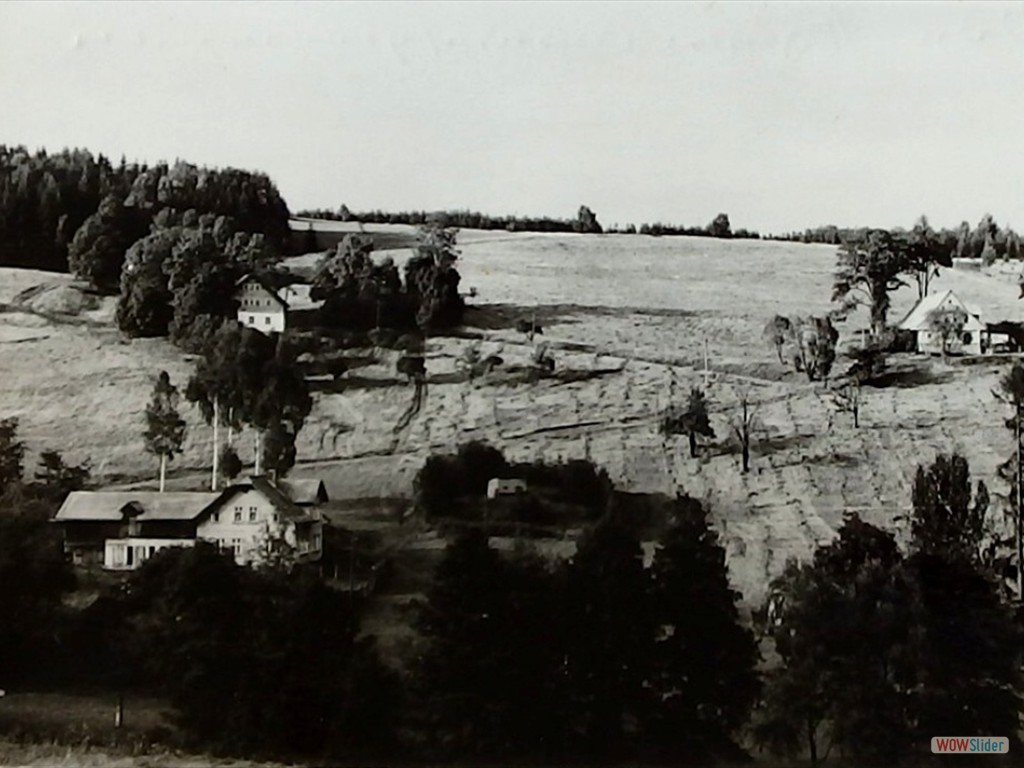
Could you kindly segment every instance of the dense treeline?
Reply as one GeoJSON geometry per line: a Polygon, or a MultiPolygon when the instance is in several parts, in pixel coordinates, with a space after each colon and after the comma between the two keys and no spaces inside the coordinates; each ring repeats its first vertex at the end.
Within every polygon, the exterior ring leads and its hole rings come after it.
{"type": "Polygon", "coordinates": [[[779,754],[808,754],[812,765],[833,746],[860,765],[893,765],[923,758],[930,736],[953,729],[972,734],[998,731],[1011,739],[1010,753],[1019,748],[1021,700],[1021,615],[1015,609],[985,536],[985,512],[989,499],[983,483],[973,495],[966,461],[960,456],[940,456],[931,467],[918,467],[913,489],[912,545],[905,554],[891,535],[852,516],[845,520],[835,541],[819,549],[809,564],[790,563],[774,585],[776,600],[770,630],[782,663],[767,675],[764,706],[754,726],[758,741],[779,754]]]}
{"type": "Polygon", "coordinates": [[[638,228],[632,224],[622,227],[602,228],[592,210],[582,205],[575,219],[560,219],[549,217],[494,216],[474,211],[440,211],[436,212],[416,211],[387,212],[379,210],[354,212],[343,205],[336,211],[325,209],[309,209],[298,212],[297,217],[336,221],[351,221],[369,224],[405,224],[418,225],[433,223],[443,227],[521,232],[595,233],[621,234],[711,236],[720,238],[759,239],[759,233],[743,229],[732,231],[726,214],[720,214],[706,226],[686,227],[660,223],[644,223],[638,228]]]}
{"type": "Polygon", "coordinates": [[[460,447],[455,455],[432,455],[414,480],[417,503],[428,519],[455,518],[467,521],[506,521],[530,524],[556,524],[579,520],[597,520],[607,509],[612,496],[612,484],[606,472],[587,460],[576,460],[555,464],[540,462],[511,463],[494,447],[478,442],[470,442],[460,447]],[[527,486],[526,491],[509,500],[487,500],[488,482],[494,478],[523,480],[527,486]]]}
{"type": "Polygon", "coordinates": [[[31,154],[25,147],[0,146],[0,265],[73,272],[103,289],[116,289],[120,258],[136,239],[145,235],[153,218],[165,207],[233,217],[240,231],[263,234],[274,246],[283,246],[289,234],[287,206],[270,179],[263,174],[233,169],[209,169],[182,162],[148,165],[121,161],[115,166],[107,157],[76,149],[49,155],[44,149],[31,154]],[[95,261],[103,268],[92,269],[95,261]]]}
{"type": "Polygon", "coordinates": [[[320,312],[320,323],[325,327],[354,331],[376,329],[432,331],[454,327],[461,323],[466,305],[459,291],[460,276],[455,266],[459,255],[456,245],[457,231],[431,224],[420,226],[419,240],[404,269],[404,280],[395,262],[389,256],[377,262],[372,257],[373,241],[355,234],[346,235],[334,250],[325,253],[319,262],[312,282],[311,299],[324,302],[320,312]]]}
{"type": "MultiPolygon", "coordinates": [[[[326,209],[307,209],[297,213],[297,217],[336,221],[354,221],[369,224],[404,224],[413,225],[436,224],[443,227],[453,227],[463,229],[503,230],[529,232],[578,232],[582,231],[599,233],[601,229],[595,218],[577,216],[574,220],[547,217],[495,216],[469,210],[428,212],[424,211],[408,211],[386,212],[378,209],[364,212],[352,212],[344,204],[337,211],[326,209]]],[[[582,206],[581,211],[589,212],[589,208],[582,206]]]]}
{"type": "MultiPolygon", "coordinates": [[[[979,258],[988,263],[1000,259],[1016,260],[1021,258],[1021,237],[1009,227],[1000,227],[990,214],[986,214],[974,228],[965,220],[958,228],[935,230],[933,234],[944,252],[951,258],[979,258]]],[[[782,235],[767,235],[765,239],[836,245],[863,239],[875,228],[841,228],[830,225],[782,235]]],[[[907,237],[913,234],[912,230],[897,228],[890,231],[892,237],[907,237]]],[[[928,226],[925,217],[921,217],[917,226],[928,226]]]]}
{"type": "Polygon", "coordinates": [[[277,252],[262,235],[238,230],[230,217],[164,208],[154,219],[149,234],[135,242],[121,258],[120,295],[116,317],[120,329],[132,337],[168,336],[187,351],[199,351],[206,340],[224,320],[233,317],[236,306],[234,302],[235,282],[249,272],[271,273],[277,260],[277,252]]]}
{"type": "Polygon", "coordinates": [[[638,229],[632,225],[620,230],[610,230],[629,234],[635,234],[658,236],[685,236],[714,237],[724,239],[760,239],[760,233],[742,228],[732,231],[727,214],[721,213],[710,223],[704,227],[696,226],[689,227],[666,224],[659,222],[642,224],[638,229]]]}
{"type": "Polygon", "coordinates": [[[760,686],[754,668],[758,655],[754,634],[740,626],[735,594],[729,587],[724,553],[700,503],[684,497],[667,502],[669,520],[652,563],[646,566],[638,534],[628,515],[606,515],[580,539],[570,561],[548,562],[523,553],[498,554],[479,530],[461,534],[450,544],[420,616],[419,627],[429,643],[410,680],[411,717],[419,754],[440,759],[628,760],[640,758],[705,763],[716,757],[734,757],[738,752],[733,740],[755,701],[760,686]]]}

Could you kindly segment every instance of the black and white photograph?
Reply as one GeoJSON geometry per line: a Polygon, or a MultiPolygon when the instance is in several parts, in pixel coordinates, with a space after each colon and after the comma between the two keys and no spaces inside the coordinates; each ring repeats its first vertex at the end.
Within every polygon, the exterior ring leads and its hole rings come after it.
{"type": "Polygon", "coordinates": [[[0,766],[76,768],[853,768],[1024,765],[1024,245],[1024,2],[705,1],[134,2],[0,2],[0,766]]]}

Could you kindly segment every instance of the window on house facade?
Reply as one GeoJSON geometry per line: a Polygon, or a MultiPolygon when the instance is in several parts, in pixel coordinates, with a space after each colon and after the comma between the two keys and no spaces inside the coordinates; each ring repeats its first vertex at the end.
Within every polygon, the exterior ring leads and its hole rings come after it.
{"type": "Polygon", "coordinates": [[[317,533],[312,536],[312,549],[317,550],[321,549],[321,534],[317,533]]]}
{"type": "Polygon", "coordinates": [[[240,505],[234,507],[234,514],[233,516],[234,522],[242,522],[242,508],[240,505]]]}
{"type": "Polygon", "coordinates": [[[268,316],[264,318],[265,322],[265,325],[269,325],[271,322],[271,318],[268,316]]]}
{"type": "Polygon", "coordinates": [[[254,506],[249,506],[248,516],[249,522],[256,522],[258,509],[254,506]]]}
{"type": "Polygon", "coordinates": [[[250,325],[254,325],[255,323],[255,318],[253,315],[249,315],[248,318],[248,324],[250,325]]]}

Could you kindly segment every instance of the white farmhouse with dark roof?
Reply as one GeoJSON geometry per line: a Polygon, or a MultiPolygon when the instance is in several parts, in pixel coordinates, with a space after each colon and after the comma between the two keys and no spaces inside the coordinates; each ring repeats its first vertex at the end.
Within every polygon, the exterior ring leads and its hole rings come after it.
{"type": "Polygon", "coordinates": [[[70,493],[53,519],[63,530],[65,550],[77,565],[101,564],[107,570],[133,570],[163,548],[194,546],[197,541],[209,542],[232,553],[239,564],[259,565],[264,560],[269,547],[281,541],[293,552],[297,562],[319,561],[322,550],[322,519],[318,506],[327,501],[326,491],[319,480],[275,484],[265,477],[253,477],[246,481],[234,483],[220,492],[79,491],[70,493]]]}
{"type": "Polygon", "coordinates": [[[943,350],[941,335],[933,329],[930,318],[933,312],[940,310],[962,310],[966,316],[966,322],[958,338],[948,344],[948,351],[965,354],[982,354],[982,337],[986,332],[986,327],[980,318],[980,312],[964,303],[952,290],[926,295],[918,303],[898,325],[898,329],[914,332],[916,339],[916,351],[924,353],[941,354],[943,350]]]}
{"type": "Polygon", "coordinates": [[[292,323],[288,315],[315,310],[321,306],[322,302],[313,301],[310,296],[311,285],[296,284],[277,289],[267,280],[256,274],[247,274],[236,282],[236,298],[238,302],[237,319],[240,324],[266,333],[283,333],[292,323]]]}

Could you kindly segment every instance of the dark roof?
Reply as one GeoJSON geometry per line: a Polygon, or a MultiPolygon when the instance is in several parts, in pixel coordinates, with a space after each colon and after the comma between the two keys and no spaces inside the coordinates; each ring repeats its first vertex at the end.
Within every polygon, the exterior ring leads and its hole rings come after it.
{"type": "Polygon", "coordinates": [[[318,499],[319,489],[310,490],[312,483],[323,485],[319,480],[293,481],[280,490],[267,478],[261,476],[233,484],[220,492],[91,491],[75,491],[69,494],[53,519],[59,522],[71,521],[118,522],[129,516],[134,517],[141,522],[160,520],[169,521],[192,521],[223,506],[235,495],[252,489],[257,491],[267,499],[284,520],[305,520],[310,517],[300,505],[302,498],[318,499]]]}
{"type": "Polygon", "coordinates": [[[272,283],[263,276],[255,273],[249,273],[236,280],[236,288],[241,286],[249,282],[254,281],[261,285],[264,289],[268,291],[271,295],[286,311],[289,307],[288,303],[282,298],[272,283]]]}
{"type": "Polygon", "coordinates": [[[246,481],[236,483],[226,488],[210,506],[211,511],[224,505],[233,497],[239,493],[243,493],[249,490],[255,490],[266,498],[280,515],[282,520],[305,520],[309,517],[304,509],[300,507],[278,488],[266,476],[255,476],[246,481]]]}
{"type": "Polygon", "coordinates": [[[212,492],[175,492],[163,493],[148,491],[74,491],[67,496],[54,519],[58,521],[121,521],[127,512],[142,522],[158,520],[193,520],[219,499],[220,494],[212,492]]]}
{"type": "Polygon", "coordinates": [[[290,479],[277,481],[277,486],[282,491],[295,503],[301,505],[307,505],[324,503],[329,500],[324,483],[317,479],[290,479]]]}

